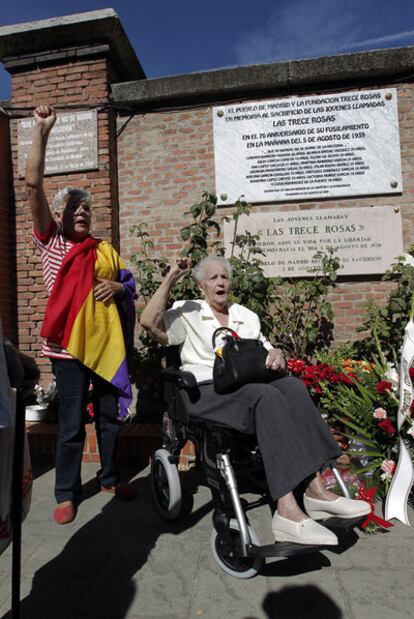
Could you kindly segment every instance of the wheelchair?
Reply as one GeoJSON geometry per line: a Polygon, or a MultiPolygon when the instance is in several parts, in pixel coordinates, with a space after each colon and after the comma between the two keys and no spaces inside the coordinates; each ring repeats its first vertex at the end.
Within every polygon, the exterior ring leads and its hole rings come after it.
{"type": "MultiPolygon", "coordinates": [[[[162,432],[163,442],[162,447],[154,452],[151,467],[151,486],[156,509],[164,520],[174,520],[180,516],[182,509],[182,495],[178,467],[181,450],[187,440],[191,440],[195,446],[197,464],[201,464],[211,493],[214,507],[212,517],[211,550],[215,560],[222,570],[235,577],[245,579],[253,577],[261,570],[266,558],[284,558],[321,551],[324,547],[285,542],[278,542],[268,545],[261,545],[258,536],[250,525],[246,512],[252,507],[238,494],[239,481],[251,483],[260,497],[253,506],[269,504],[271,500],[267,490],[262,459],[254,435],[243,434],[223,424],[189,416],[187,401],[182,397],[185,391],[191,403],[198,397],[198,387],[194,374],[179,370],[179,358],[178,347],[168,347],[167,352],[167,369],[161,372],[164,388],[164,398],[168,407],[163,417],[162,432]]],[[[322,523],[329,528],[348,531],[362,522],[362,518],[345,520],[338,518],[329,518],[322,523]]],[[[337,468],[331,467],[338,485],[343,495],[349,498],[349,492],[337,468]]]]}

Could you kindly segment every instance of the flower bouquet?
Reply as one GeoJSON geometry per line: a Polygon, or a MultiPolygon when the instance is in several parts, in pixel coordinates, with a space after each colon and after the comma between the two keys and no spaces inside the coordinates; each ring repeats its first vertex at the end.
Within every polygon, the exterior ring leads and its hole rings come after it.
{"type": "MultiPolygon", "coordinates": [[[[288,365],[290,372],[304,381],[327,423],[333,428],[338,441],[348,456],[351,469],[361,483],[355,495],[372,502],[377,498],[384,499],[396,469],[399,449],[399,434],[397,430],[397,416],[399,403],[398,394],[399,384],[397,371],[380,355],[371,359],[353,359],[343,355],[343,351],[339,348],[336,352],[327,354],[315,364],[308,364],[302,360],[294,359],[289,360],[288,365]]],[[[401,431],[401,435],[411,453],[414,452],[414,433],[413,416],[414,404],[412,404],[401,431]]],[[[412,376],[414,371],[410,370],[412,376]]]]}

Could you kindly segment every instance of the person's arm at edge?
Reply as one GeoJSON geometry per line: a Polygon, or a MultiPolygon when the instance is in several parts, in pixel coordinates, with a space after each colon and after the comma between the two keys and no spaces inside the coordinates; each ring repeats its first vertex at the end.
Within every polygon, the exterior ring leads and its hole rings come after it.
{"type": "Polygon", "coordinates": [[[40,234],[46,233],[49,229],[53,221],[53,217],[44,191],[43,182],[45,163],[45,158],[47,143],[50,132],[56,121],[56,115],[52,107],[43,105],[36,108],[34,112],[35,124],[32,144],[27,158],[25,180],[28,199],[31,210],[34,230],[40,234]]]}
{"type": "Polygon", "coordinates": [[[185,259],[172,266],[170,270],[164,278],[157,290],[151,298],[141,314],[140,321],[141,326],[145,329],[154,340],[162,344],[163,346],[168,345],[168,338],[166,333],[163,319],[170,293],[172,288],[179,279],[190,271],[191,265],[191,260],[185,259]]]}

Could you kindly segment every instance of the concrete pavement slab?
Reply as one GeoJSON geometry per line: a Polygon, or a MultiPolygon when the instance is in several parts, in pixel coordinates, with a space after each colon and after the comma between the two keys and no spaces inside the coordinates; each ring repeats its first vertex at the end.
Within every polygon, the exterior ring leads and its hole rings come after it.
{"type": "Polygon", "coordinates": [[[201,555],[201,565],[195,582],[194,593],[191,610],[189,617],[207,619],[216,619],[223,617],[231,619],[237,619],[252,614],[259,619],[266,617],[261,608],[261,603],[267,592],[266,578],[262,576],[247,580],[239,580],[219,570],[212,556],[209,541],[203,540],[201,555]]]}
{"type": "MultiPolygon", "coordinates": [[[[414,532],[411,527],[397,525],[385,533],[369,536],[359,532],[341,536],[341,545],[328,551],[287,559],[269,560],[255,579],[240,580],[226,574],[215,564],[210,548],[212,498],[199,472],[193,469],[181,474],[185,500],[185,511],[177,522],[164,522],[155,510],[152,502],[148,471],[133,466],[126,474],[138,491],[138,500],[122,502],[110,495],[98,492],[95,478],[97,465],[86,463],[83,467],[85,497],[75,521],[68,526],[58,526],[52,520],[54,470],[49,465],[39,469],[34,483],[32,507],[23,529],[21,610],[23,619],[218,619],[222,617],[241,619],[282,619],[286,617],[329,619],[365,619],[369,614],[378,619],[412,617],[414,608],[412,559],[414,532]]],[[[0,618],[9,618],[11,548],[0,557],[0,618]]],[[[269,507],[263,505],[247,513],[251,524],[263,543],[271,542],[269,507]]]]}
{"type": "Polygon", "coordinates": [[[356,619],[384,619],[388,618],[397,619],[412,619],[414,612],[414,599],[413,582],[414,572],[412,568],[408,570],[404,568],[390,570],[382,566],[372,565],[370,569],[355,569],[339,572],[338,577],[346,593],[352,616],[356,619]]]}
{"type": "Polygon", "coordinates": [[[159,537],[150,552],[143,544],[137,544],[134,553],[129,543],[118,544],[100,570],[96,572],[96,577],[87,594],[83,596],[77,608],[79,612],[98,618],[103,612],[117,616],[120,607],[128,600],[128,611],[125,616],[135,615],[145,617],[149,615],[160,617],[188,616],[193,587],[193,582],[198,570],[193,567],[198,564],[199,545],[188,541],[173,539],[166,535],[159,537]]]}

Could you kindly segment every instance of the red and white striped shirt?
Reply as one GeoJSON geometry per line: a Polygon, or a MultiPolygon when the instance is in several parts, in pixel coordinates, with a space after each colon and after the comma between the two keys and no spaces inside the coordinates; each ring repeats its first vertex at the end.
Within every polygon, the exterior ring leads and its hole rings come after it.
{"type": "MultiPolygon", "coordinates": [[[[53,221],[49,229],[46,233],[41,234],[33,229],[33,241],[40,251],[45,285],[49,295],[50,295],[55,283],[57,275],[64,258],[70,249],[73,247],[74,243],[63,236],[61,228],[53,221]]],[[[55,358],[66,359],[72,359],[72,356],[67,351],[56,344],[45,339],[43,343],[42,351],[42,355],[55,358]]]]}

